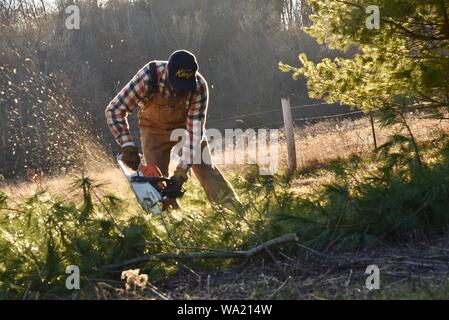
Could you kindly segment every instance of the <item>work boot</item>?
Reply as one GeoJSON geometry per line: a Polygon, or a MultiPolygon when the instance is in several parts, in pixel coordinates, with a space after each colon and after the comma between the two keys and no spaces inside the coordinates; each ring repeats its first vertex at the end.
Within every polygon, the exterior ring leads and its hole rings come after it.
{"type": "Polygon", "coordinates": [[[230,198],[226,199],[222,202],[220,204],[222,207],[227,209],[231,211],[239,214],[243,212],[243,205],[238,199],[234,198],[230,198]]]}

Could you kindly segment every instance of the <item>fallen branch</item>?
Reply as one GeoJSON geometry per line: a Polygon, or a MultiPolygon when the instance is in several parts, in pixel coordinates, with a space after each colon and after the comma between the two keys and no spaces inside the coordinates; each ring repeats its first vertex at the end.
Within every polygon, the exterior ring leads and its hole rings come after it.
{"type": "Polygon", "coordinates": [[[243,259],[248,259],[262,252],[270,247],[295,241],[298,241],[296,234],[287,234],[280,237],[265,242],[246,251],[222,251],[200,252],[172,253],[162,253],[150,254],[138,257],[119,263],[108,265],[99,269],[102,270],[107,270],[118,269],[133,266],[147,262],[151,260],[167,260],[171,259],[178,260],[203,259],[224,259],[228,258],[243,259]]]}

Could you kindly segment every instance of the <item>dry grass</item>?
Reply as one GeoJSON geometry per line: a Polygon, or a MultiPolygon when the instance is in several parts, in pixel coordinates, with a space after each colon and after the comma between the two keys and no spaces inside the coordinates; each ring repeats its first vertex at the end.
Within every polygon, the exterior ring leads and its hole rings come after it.
{"type": "MultiPolygon", "coordinates": [[[[297,156],[297,161],[299,168],[299,172],[306,173],[326,165],[329,161],[339,158],[345,158],[355,155],[362,156],[374,151],[374,146],[371,126],[368,117],[354,120],[330,120],[295,128],[297,156]]],[[[72,173],[55,177],[42,177],[37,179],[7,184],[4,189],[12,198],[17,200],[30,195],[42,188],[65,199],[74,200],[80,195],[71,191],[70,184],[75,178],[80,176],[80,172],[72,172],[72,173]]],[[[125,198],[129,196],[129,189],[126,181],[115,167],[113,159],[101,151],[96,155],[89,155],[93,160],[90,168],[85,170],[86,174],[99,183],[105,184],[104,189],[125,198]]],[[[449,132],[449,122],[437,120],[410,118],[409,124],[417,140],[423,142],[431,140],[441,132],[449,132]]],[[[398,131],[405,132],[397,127],[389,128],[381,128],[376,124],[376,132],[378,145],[384,143],[390,135],[398,131]]],[[[298,192],[309,190],[309,186],[326,181],[327,176],[320,176],[320,179],[303,177],[296,186],[298,192]]],[[[286,166],[286,144],[281,131],[279,150],[279,163],[281,169],[286,166]]],[[[219,166],[224,172],[237,174],[246,168],[246,166],[232,164],[219,166]]],[[[224,155],[214,155],[215,160],[224,155]]],[[[175,168],[172,160],[171,171],[175,168]]],[[[228,149],[224,152],[236,152],[228,149]]]]}
{"type": "MultiPolygon", "coordinates": [[[[298,171],[301,175],[300,179],[295,180],[293,185],[296,192],[302,194],[313,192],[313,187],[330,181],[331,175],[321,171],[319,176],[315,175],[311,176],[307,173],[313,172],[322,167],[326,167],[332,160],[357,156],[361,157],[374,152],[374,143],[371,124],[369,118],[360,118],[355,120],[348,119],[344,120],[328,120],[315,123],[309,123],[302,127],[295,127],[295,135],[298,171]]],[[[420,142],[425,142],[435,138],[442,132],[449,132],[449,122],[445,121],[429,119],[420,119],[417,114],[409,116],[408,123],[416,139],[420,142]]],[[[387,141],[388,137],[395,133],[407,134],[406,130],[398,126],[382,128],[376,123],[375,128],[378,147],[387,141]]],[[[285,168],[287,161],[287,148],[283,133],[281,128],[279,148],[279,168],[285,168]]],[[[224,172],[242,173],[247,166],[230,164],[220,166],[224,172]]],[[[233,149],[225,151],[236,153],[233,149]]]]}
{"type": "MultiPolygon", "coordinates": [[[[305,171],[329,162],[331,160],[339,158],[345,158],[355,155],[361,156],[370,152],[374,152],[374,143],[372,131],[369,118],[362,118],[357,120],[329,121],[324,121],[301,128],[295,128],[297,155],[297,159],[300,170],[305,171]]],[[[416,139],[420,142],[428,141],[434,138],[441,132],[449,132],[449,122],[439,120],[427,119],[409,118],[409,124],[416,139]]],[[[381,128],[375,123],[375,128],[378,147],[386,142],[389,136],[396,132],[400,132],[405,135],[407,134],[404,129],[399,128],[398,126],[390,128],[381,128]]]]}
{"type": "MultiPolygon", "coordinates": [[[[9,181],[2,186],[2,188],[12,201],[20,202],[20,200],[33,195],[40,190],[46,190],[51,194],[56,195],[64,200],[71,201],[77,201],[81,199],[81,194],[79,188],[72,188],[72,183],[81,177],[83,173],[87,176],[94,180],[96,184],[101,184],[101,189],[105,192],[113,194],[123,199],[128,199],[131,195],[129,185],[124,177],[116,166],[113,158],[109,156],[101,149],[97,149],[97,153],[86,155],[90,161],[85,162],[90,164],[82,170],[74,170],[68,173],[62,173],[57,176],[46,176],[44,173],[42,176],[32,177],[28,176],[19,181],[9,181]]],[[[172,173],[174,169],[173,162],[170,167],[172,173]]]]}

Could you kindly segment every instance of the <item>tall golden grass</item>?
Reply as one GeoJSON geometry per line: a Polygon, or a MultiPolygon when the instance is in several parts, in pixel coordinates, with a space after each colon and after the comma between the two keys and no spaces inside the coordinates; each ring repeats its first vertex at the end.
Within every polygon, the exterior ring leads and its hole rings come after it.
{"type": "MultiPolygon", "coordinates": [[[[355,155],[361,156],[374,152],[374,144],[371,124],[367,117],[354,120],[349,119],[343,120],[327,120],[294,128],[297,154],[298,172],[306,172],[316,169],[337,158],[345,158],[355,155]]],[[[104,183],[107,190],[120,196],[129,196],[129,189],[126,181],[115,166],[113,157],[97,146],[96,148],[84,148],[90,152],[85,154],[87,166],[82,170],[89,176],[100,183],[104,183]]],[[[31,195],[39,189],[44,189],[65,199],[75,199],[79,195],[70,191],[70,182],[82,173],[78,170],[57,177],[53,176],[48,177],[44,176],[15,183],[9,182],[2,187],[13,199],[19,199],[31,195]]],[[[442,132],[449,132],[449,121],[429,119],[420,119],[416,117],[409,117],[408,122],[415,137],[420,142],[429,141],[442,132]]],[[[377,123],[375,125],[378,146],[384,143],[391,134],[399,132],[406,134],[405,129],[398,127],[381,128],[377,123]]],[[[281,128],[279,148],[279,160],[280,168],[285,167],[287,156],[285,140],[281,128]]],[[[238,174],[245,166],[233,164],[219,165],[225,174],[233,172],[238,174]]],[[[301,181],[301,186],[312,184],[316,178],[306,178],[301,181]]],[[[224,152],[236,152],[236,149],[228,148],[224,152]]],[[[173,160],[170,169],[174,169],[173,160]]],[[[215,158],[224,156],[216,154],[215,158]]]]}

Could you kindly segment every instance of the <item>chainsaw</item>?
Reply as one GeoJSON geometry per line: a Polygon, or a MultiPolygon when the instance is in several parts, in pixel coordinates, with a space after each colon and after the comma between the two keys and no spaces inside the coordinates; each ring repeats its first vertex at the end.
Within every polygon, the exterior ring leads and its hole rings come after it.
{"type": "Polygon", "coordinates": [[[117,156],[117,162],[120,170],[128,181],[139,203],[144,210],[155,215],[161,215],[163,211],[165,201],[169,198],[178,198],[182,197],[185,191],[174,179],[163,177],[161,172],[157,166],[140,164],[138,169],[135,171],[129,168],[122,160],[122,155],[117,156]]]}

